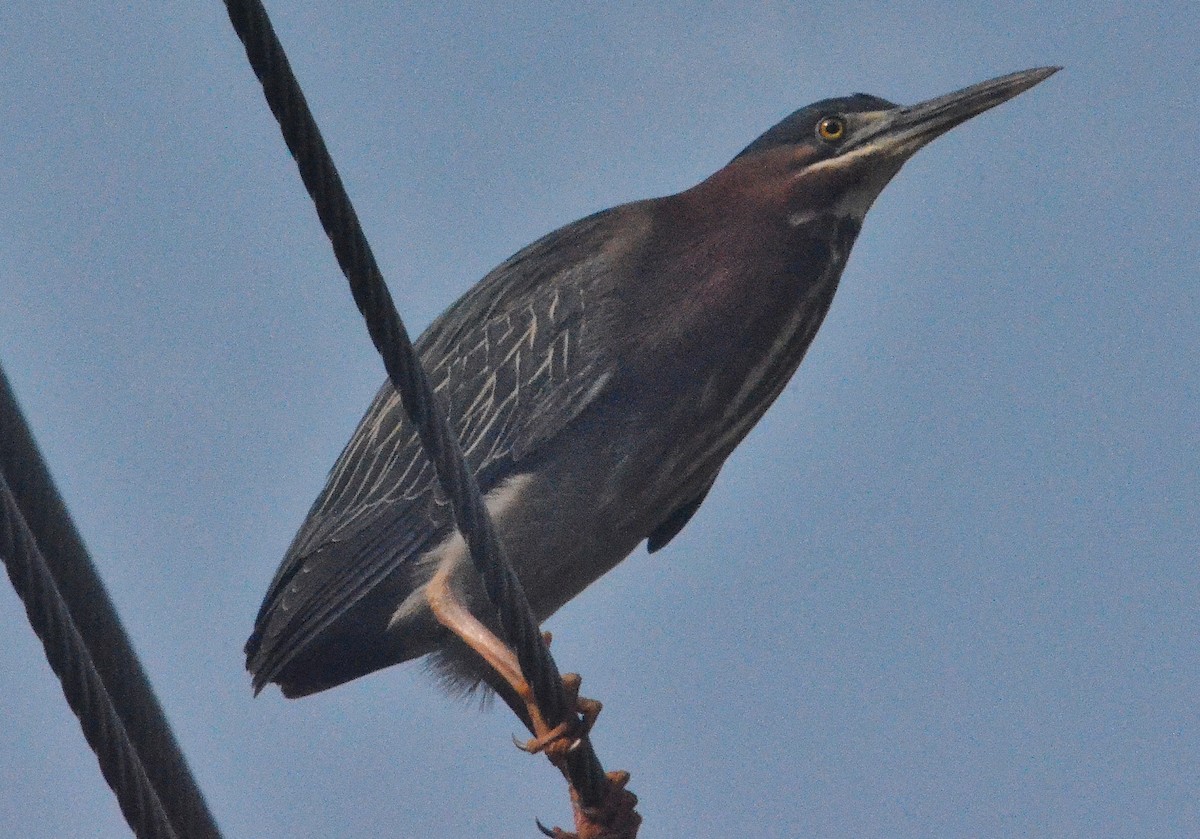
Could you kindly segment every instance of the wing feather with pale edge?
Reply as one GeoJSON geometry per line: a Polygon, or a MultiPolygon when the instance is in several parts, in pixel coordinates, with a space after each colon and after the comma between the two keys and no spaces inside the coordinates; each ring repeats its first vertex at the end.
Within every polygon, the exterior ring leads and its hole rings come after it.
{"type": "MultiPolygon", "coordinates": [[[[439,317],[415,344],[484,493],[512,474],[521,460],[549,442],[601,392],[614,371],[595,332],[604,321],[603,294],[595,293],[612,266],[611,232],[620,208],[578,221],[534,243],[497,268],[439,317]]],[[[336,463],[269,588],[246,647],[247,664],[260,688],[325,628],[396,569],[441,542],[451,531],[451,513],[412,425],[390,383],[385,383],[336,463]]]]}

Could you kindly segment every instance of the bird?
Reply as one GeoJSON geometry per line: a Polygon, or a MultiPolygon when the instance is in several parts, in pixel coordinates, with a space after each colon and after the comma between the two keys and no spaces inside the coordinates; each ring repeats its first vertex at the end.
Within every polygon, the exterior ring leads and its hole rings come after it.
{"type": "MultiPolygon", "coordinates": [[[[644,543],[652,554],[668,545],[697,513],[727,459],[793,377],[828,311],[854,242],[875,199],[914,153],[943,133],[1037,85],[1061,68],[1045,67],[1007,74],[907,108],[863,92],[818,102],[790,113],[703,182],[673,195],[618,205],[562,227],[515,253],[454,302],[414,344],[456,435],[537,621],[542,622],[644,543]]],[[[437,478],[394,388],[385,381],[335,463],[267,590],[244,652],[255,693],[274,682],[288,698],[314,694],[400,662],[424,657],[452,690],[494,690],[524,719],[529,714],[492,610],[437,478]]]]}

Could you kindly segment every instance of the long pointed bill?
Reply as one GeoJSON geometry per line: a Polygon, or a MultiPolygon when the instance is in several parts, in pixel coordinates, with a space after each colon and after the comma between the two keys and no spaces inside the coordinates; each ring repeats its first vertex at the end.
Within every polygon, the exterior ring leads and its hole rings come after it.
{"type": "Polygon", "coordinates": [[[853,145],[906,157],[942,134],[971,118],[1004,102],[1033,87],[1058,71],[1061,67],[1044,67],[1009,74],[915,105],[884,112],[872,131],[853,145]]]}

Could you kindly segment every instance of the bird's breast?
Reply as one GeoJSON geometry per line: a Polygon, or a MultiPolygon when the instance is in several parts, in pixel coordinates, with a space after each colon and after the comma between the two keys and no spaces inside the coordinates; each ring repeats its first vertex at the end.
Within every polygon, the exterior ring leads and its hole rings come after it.
{"type": "Polygon", "coordinates": [[[654,318],[661,332],[648,338],[655,351],[644,353],[651,362],[640,366],[647,387],[664,396],[656,404],[666,415],[660,425],[670,429],[663,461],[674,465],[679,473],[713,474],[783,390],[801,362],[828,311],[859,226],[852,220],[830,216],[808,221],[801,229],[783,229],[770,236],[759,231],[757,240],[720,242],[697,252],[708,260],[691,262],[695,277],[690,292],[661,301],[654,318]]]}

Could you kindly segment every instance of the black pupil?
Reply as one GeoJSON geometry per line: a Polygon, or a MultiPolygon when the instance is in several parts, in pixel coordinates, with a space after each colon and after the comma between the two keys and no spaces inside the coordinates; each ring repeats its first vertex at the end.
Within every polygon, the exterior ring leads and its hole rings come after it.
{"type": "Polygon", "coordinates": [[[822,132],[827,135],[835,136],[841,133],[842,129],[842,125],[839,120],[833,119],[827,119],[822,124],[822,132]]]}

